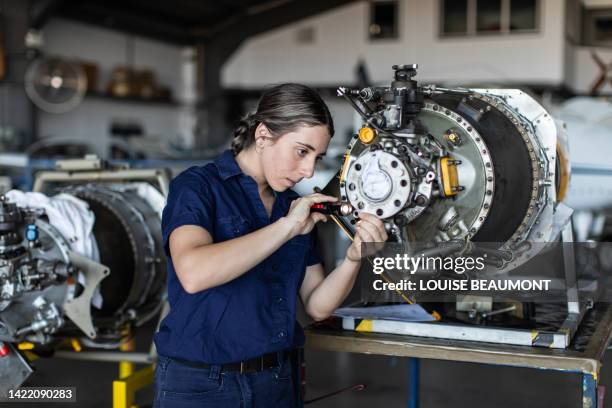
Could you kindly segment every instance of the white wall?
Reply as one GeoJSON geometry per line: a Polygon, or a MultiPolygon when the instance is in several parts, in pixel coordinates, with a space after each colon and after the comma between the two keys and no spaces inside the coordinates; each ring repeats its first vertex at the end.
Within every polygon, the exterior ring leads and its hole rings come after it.
{"type": "MultiPolygon", "coordinates": [[[[108,139],[110,125],[113,119],[135,119],[142,123],[146,134],[158,137],[164,140],[188,144],[192,143],[192,114],[189,109],[166,105],[120,102],[96,98],[86,97],[80,106],[70,112],[62,114],[39,113],[39,136],[44,137],[72,137],[82,139],[94,144],[100,153],[104,153],[108,139]]],[[[98,90],[103,91],[109,81],[113,68],[119,65],[126,65],[128,61],[127,50],[127,35],[122,33],[62,19],[52,19],[44,27],[44,51],[46,55],[56,55],[75,58],[96,63],[99,67],[98,90]]],[[[191,50],[135,36],[133,46],[134,52],[133,57],[134,69],[151,69],[155,73],[158,84],[169,87],[172,91],[174,98],[180,101],[194,101],[195,78],[185,66],[190,57],[191,50]]]]}
{"type": "Polygon", "coordinates": [[[389,82],[391,76],[391,65],[401,63],[418,63],[420,68],[418,77],[421,81],[462,83],[479,82],[531,83],[556,85],[563,82],[565,1],[543,0],[540,33],[503,36],[489,36],[462,38],[439,38],[439,0],[400,0],[399,39],[370,42],[367,33],[369,11],[368,2],[354,3],[250,39],[241,46],[224,67],[222,81],[227,87],[257,88],[267,84],[285,81],[293,81],[323,86],[354,83],[354,70],[359,59],[363,57],[373,81],[389,82]],[[313,44],[301,45],[296,42],[296,32],[303,27],[314,27],[315,39],[313,44]]]}
{"type": "Polygon", "coordinates": [[[607,8],[612,7],[612,0],[582,0],[586,8],[607,8]]]}
{"type": "MultiPolygon", "coordinates": [[[[595,83],[600,76],[601,71],[592,56],[593,52],[602,60],[605,65],[612,64],[612,50],[608,47],[598,47],[576,46],[574,47],[568,47],[569,59],[569,63],[573,68],[571,72],[568,72],[568,87],[577,94],[588,94],[595,83]]],[[[606,94],[608,95],[612,93],[612,87],[609,79],[606,79],[605,85],[600,88],[600,94],[606,94]]],[[[612,78],[612,72],[608,72],[608,78],[612,78]]]]}

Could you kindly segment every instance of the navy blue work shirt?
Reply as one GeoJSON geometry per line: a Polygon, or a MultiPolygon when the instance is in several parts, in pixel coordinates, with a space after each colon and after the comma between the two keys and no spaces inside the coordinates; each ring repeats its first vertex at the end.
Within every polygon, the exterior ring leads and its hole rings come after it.
{"type": "Polygon", "coordinates": [[[196,225],[205,228],[216,243],[236,238],[271,224],[287,214],[292,200],[300,196],[291,190],[278,193],[269,218],[262,201],[255,180],[242,172],[231,151],[227,150],[215,161],[204,166],[191,167],[172,180],[166,206],[162,218],[162,232],[168,267],[168,297],[171,309],[168,315],[164,318],[154,339],[158,354],[169,357],[211,364],[224,364],[242,361],[268,353],[303,346],[304,334],[296,319],[298,292],[304,278],[306,267],[321,262],[315,246],[315,230],[309,234],[294,237],[261,263],[237,278],[224,284],[192,294],[186,292],[177,278],[168,247],[169,236],[173,230],[183,225],[196,225]]]}

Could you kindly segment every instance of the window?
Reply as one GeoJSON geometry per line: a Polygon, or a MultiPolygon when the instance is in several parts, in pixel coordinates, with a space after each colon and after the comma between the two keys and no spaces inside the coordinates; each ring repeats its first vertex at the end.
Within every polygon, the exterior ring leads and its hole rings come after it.
{"type": "Polygon", "coordinates": [[[485,33],[489,32],[491,33],[500,32],[501,28],[501,12],[502,0],[477,0],[476,16],[477,28],[477,33],[485,33]]]}
{"type": "Polygon", "coordinates": [[[584,41],[585,45],[596,46],[608,46],[612,45],[612,9],[597,9],[595,10],[587,10],[584,16],[584,41]]]}
{"type": "Polygon", "coordinates": [[[468,0],[457,0],[453,1],[443,1],[443,13],[444,17],[443,22],[443,29],[445,34],[450,35],[465,35],[467,32],[467,10],[468,0]]]}
{"type": "Polygon", "coordinates": [[[612,16],[608,16],[606,17],[602,17],[596,18],[594,22],[595,28],[595,36],[594,40],[598,43],[603,42],[610,43],[612,39],[612,16]]]}
{"type": "Polygon", "coordinates": [[[534,32],[538,30],[539,8],[539,0],[440,0],[441,20],[441,36],[508,34],[522,32],[534,32]]]}
{"type": "Polygon", "coordinates": [[[529,31],[533,31],[537,29],[536,19],[537,13],[537,0],[512,0],[510,4],[510,31],[519,31],[524,30],[529,31]]]}
{"type": "Polygon", "coordinates": [[[370,8],[370,18],[369,33],[370,39],[392,39],[398,37],[398,6],[397,1],[372,1],[370,8]]]}

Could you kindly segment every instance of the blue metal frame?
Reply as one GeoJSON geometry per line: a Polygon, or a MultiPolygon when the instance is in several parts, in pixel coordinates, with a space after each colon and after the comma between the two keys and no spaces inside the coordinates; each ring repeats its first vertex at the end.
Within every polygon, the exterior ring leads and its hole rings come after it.
{"type": "Polygon", "coordinates": [[[409,375],[408,398],[408,408],[418,408],[419,404],[419,400],[420,374],[420,362],[419,358],[409,358],[408,364],[409,366],[409,375]]]}
{"type": "MultiPolygon", "coordinates": [[[[409,378],[408,379],[408,408],[419,408],[420,369],[420,359],[412,357],[408,359],[409,378]]],[[[598,408],[598,383],[596,375],[590,373],[580,372],[576,372],[582,374],[582,408],[598,408]]],[[[559,370],[570,373],[575,373],[575,371],[569,371],[559,370]]]]}
{"type": "Polygon", "coordinates": [[[582,404],[583,408],[597,408],[598,403],[597,392],[597,381],[594,375],[586,373],[583,373],[583,378],[582,385],[583,383],[582,392],[582,404]]]}

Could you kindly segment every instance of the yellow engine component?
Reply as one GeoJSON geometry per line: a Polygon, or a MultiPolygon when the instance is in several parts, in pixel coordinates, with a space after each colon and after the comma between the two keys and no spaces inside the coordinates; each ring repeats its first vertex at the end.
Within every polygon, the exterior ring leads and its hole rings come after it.
{"type": "Polygon", "coordinates": [[[340,182],[343,182],[344,180],[345,174],[348,166],[347,166],[350,156],[348,153],[344,155],[344,158],[341,170],[340,171],[340,182]]]}
{"type": "Polygon", "coordinates": [[[367,145],[372,143],[375,139],[376,138],[376,134],[375,130],[369,127],[365,126],[360,129],[360,130],[358,135],[359,139],[362,143],[367,145]]]}
{"type": "Polygon", "coordinates": [[[452,196],[456,195],[459,190],[459,182],[458,178],[457,165],[455,161],[446,156],[446,157],[441,158],[440,162],[441,178],[442,178],[443,190],[445,196],[452,196]]]}
{"type": "Polygon", "coordinates": [[[82,349],[82,347],[80,343],[77,338],[73,338],[71,340],[70,339],[71,345],[75,352],[80,352],[82,349]]]}
{"type": "Polygon", "coordinates": [[[570,181],[570,165],[568,160],[568,156],[566,147],[558,141],[556,151],[557,152],[558,166],[557,170],[558,172],[557,178],[558,182],[557,189],[557,196],[556,198],[558,202],[562,202],[566,196],[570,181]]]}
{"type": "Polygon", "coordinates": [[[22,342],[18,344],[18,349],[23,351],[24,350],[30,350],[34,349],[34,344],[30,342],[22,342]]]}

